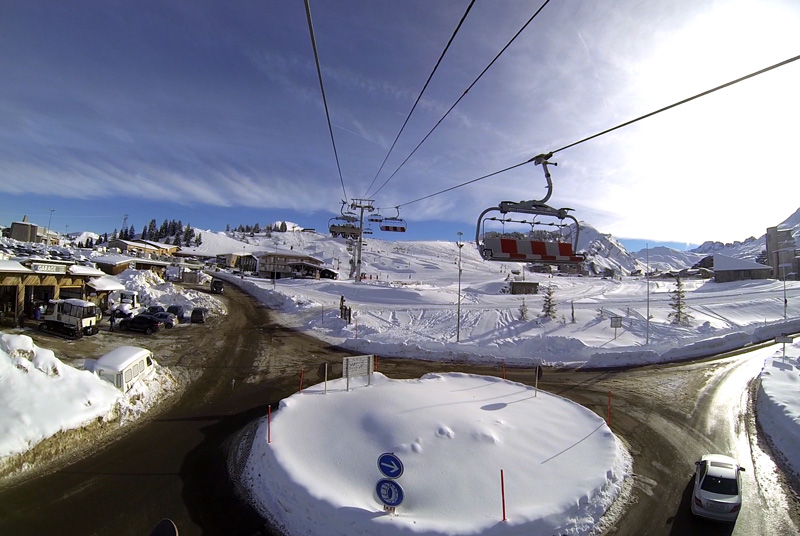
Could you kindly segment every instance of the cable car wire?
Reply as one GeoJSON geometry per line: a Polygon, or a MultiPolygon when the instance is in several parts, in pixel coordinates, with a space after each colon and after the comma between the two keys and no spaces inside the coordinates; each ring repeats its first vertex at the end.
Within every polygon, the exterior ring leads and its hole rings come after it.
{"type": "Polygon", "coordinates": [[[332,126],[323,81],[318,52],[312,21],[310,9],[309,0],[305,0],[305,7],[308,25],[318,76],[329,132],[335,158],[337,168],[345,200],[348,199],[343,178],[337,150],[333,133],[332,126]]]}
{"type": "Polygon", "coordinates": [[[453,104],[442,117],[401,163],[397,168],[374,193],[373,197],[378,194],[420,147],[458,104],[500,57],[510,46],[545,7],[551,0],[546,0],[537,10],[491,61],[453,104]]]}
{"type": "MultiPolygon", "coordinates": [[[[564,146],[549,153],[548,156],[601,136],[678,106],[684,104],[746,80],[794,62],[800,59],[800,54],[785,60],[710,89],[641,116],[564,146]]],[[[406,206],[462,187],[533,162],[538,156],[489,174],[470,180],[408,202],[397,205],[398,207],[406,206]]]]}
{"type": "Polygon", "coordinates": [[[375,176],[363,196],[364,198],[368,197],[368,193],[374,184],[384,167],[397,142],[426,89],[458,32],[463,24],[467,16],[476,1],[472,0],[471,1],[446,45],[424,85],[395,138],[375,176]]]}

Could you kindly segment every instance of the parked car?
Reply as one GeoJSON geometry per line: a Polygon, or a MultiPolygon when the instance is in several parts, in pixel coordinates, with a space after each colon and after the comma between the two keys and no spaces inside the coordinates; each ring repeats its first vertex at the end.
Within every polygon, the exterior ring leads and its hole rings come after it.
{"type": "Polygon", "coordinates": [[[176,316],[173,314],[165,311],[152,313],[150,312],[141,313],[144,315],[152,317],[162,322],[165,328],[169,329],[173,328],[176,323],[178,323],[176,316]]]}
{"type": "Polygon", "coordinates": [[[696,464],[693,493],[691,504],[691,510],[694,515],[718,521],[736,522],[742,503],[741,480],[741,472],[744,471],[733,458],[725,455],[715,454],[705,454],[696,464]]]}
{"type": "Polygon", "coordinates": [[[167,312],[165,308],[161,306],[148,306],[145,312],[150,314],[154,314],[163,312],[167,312]]]}
{"type": "Polygon", "coordinates": [[[176,318],[179,323],[183,323],[186,319],[185,314],[184,307],[179,305],[171,305],[167,307],[167,312],[173,314],[176,318]]]}
{"type": "Polygon", "coordinates": [[[164,323],[149,315],[145,314],[141,314],[130,318],[126,318],[120,321],[119,324],[120,329],[124,331],[139,331],[149,335],[154,333],[164,327],[164,323]]]}
{"type": "Polygon", "coordinates": [[[191,323],[205,323],[208,313],[208,309],[203,307],[197,307],[192,310],[191,317],[191,323]]]}

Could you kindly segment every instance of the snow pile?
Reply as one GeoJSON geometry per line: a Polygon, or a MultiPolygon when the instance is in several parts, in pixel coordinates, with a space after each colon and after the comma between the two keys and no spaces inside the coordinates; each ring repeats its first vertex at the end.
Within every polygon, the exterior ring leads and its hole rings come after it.
{"type": "Polygon", "coordinates": [[[497,378],[455,373],[426,375],[417,380],[393,380],[375,372],[368,387],[363,377],[357,389],[340,379],[317,385],[283,400],[270,422],[262,421],[253,440],[242,478],[264,515],[291,534],[360,535],[404,535],[413,533],[505,535],[518,534],[589,534],[621,490],[623,481],[631,472],[630,458],[603,419],[580,405],[526,385],[497,378]],[[405,467],[397,481],[405,494],[395,516],[385,512],[375,487],[381,478],[377,458],[388,451],[395,454],[405,467]],[[502,493],[505,492],[507,522],[503,523],[502,493]]]}
{"type": "MultiPolygon", "coordinates": [[[[3,410],[0,414],[0,460],[27,451],[41,441],[61,431],[82,427],[97,419],[109,422],[118,416],[123,424],[140,417],[166,396],[180,388],[180,382],[170,371],[154,362],[154,368],[125,394],[88,370],[78,370],[60,361],[51,350],[37,347],[27,335],[0,334],[0,406],[3,410]]],[[[91,369],[91,360],[87,360],[86,366],[91,369]]]]}
{"type": "MultiPolygon", "coordinates": [[[[227,310],[222,302],[214,296],[191,289],[178,288],[171,282],[166,282],[154,272],[147,270],[141,270],[127,269],[117,276],[127,289],[138,293],[139,301],[144,308],[159,305],[166,308],[171,305],[183,306],[188,315],[194,307],[204,307],[208,309],[210,314],[222,315],[227,314],[227,310]]],[[[112,292],[109,296],[110,302],[118,303],[120,298],[120,292],[112,292]]]]}
{"type": "Polygon", "coordinates": [[[782,458],[789,470],[794,473],[796,478],[800,478],[800,409],[800,360],[797,356],[800,352],[800,344],[787,345],[787,351],[794,356],[784,358],[781,352],[766,360],[761,377],[757,401],[757,417],[761,429],[767,436],[773,447],[773,452],[782,458]]]}

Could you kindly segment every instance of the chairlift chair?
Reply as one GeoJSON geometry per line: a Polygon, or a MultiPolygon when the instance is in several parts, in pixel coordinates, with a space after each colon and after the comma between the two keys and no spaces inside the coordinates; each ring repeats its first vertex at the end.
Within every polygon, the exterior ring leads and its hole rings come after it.
{"type": "Polygon", "coordinates": [[[547,186],[547,194],[543,199],[517,202],[503,201],[496,206],[488,208],[481,213],[478,219],[476,230],[476,244],[482,257],[490,261],[521,262],[538,264],[579,265],[585,261],[585,257],[576,253],[577,249],[580,227],[578,220],[568,212],[573,209],[567,208],[556,209],[545,204],[552,194],[552,182],[548,168],[548,155],[535,156],[534,163],[543,165],[547,186]],[[505,232],[505,223],[531,225],[527,236],[519,232],[511,234],[505,232]],[[487,231],[485,227],[487,221],[499,221],[502,225],[502,232],[487,231]],[[512,218],[514,214],[529,215],[534,216],[529,220],[512,218]],[[499,212],[501,217],[486,217],[492,212],[499,212]],[[542,227],[555,227],[558,231],[545,231],[542,227]]]}
{"type": "Polygon", "coordinates": [[[380,223],[380,228],[382,231],[393,232],[405,232],[407,227],[406,221],[399,217],[399,207],[395,207],[397,211],[397,215],[393,217],[384,217],[380,223]]]}

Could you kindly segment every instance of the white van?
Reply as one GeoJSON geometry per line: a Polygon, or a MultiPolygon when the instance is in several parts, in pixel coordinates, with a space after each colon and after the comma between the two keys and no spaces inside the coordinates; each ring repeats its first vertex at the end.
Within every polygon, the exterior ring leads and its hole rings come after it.
{"type": "Polygon", "coordinates": [[[120,346],[99,358],[94,365],[94,371],[100,378],[104,379],[125,392],[146,372],[152,369],[153,365],[152,352],[144,348],[129,346],[120,346]]]}

